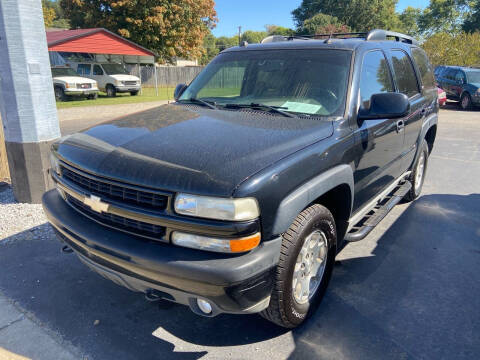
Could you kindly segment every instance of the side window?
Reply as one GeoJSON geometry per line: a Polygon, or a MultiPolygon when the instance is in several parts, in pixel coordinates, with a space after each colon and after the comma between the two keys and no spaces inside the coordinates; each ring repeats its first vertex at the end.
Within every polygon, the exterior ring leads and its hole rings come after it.
{"type": "Polygon", "coordinates": [[[90,75],[91,64],[79,64],[77,68],[77,73],[80,75],[90,75]]]}
{"type": "Polygon", "coordinates": [[[392,50],[392,59],[394,74],[399,92],[406,94],[409,98],[419,93],[419,90],[417,80],[412,63],[408,55],[404,51],[400,50],[392,50]]]}
{"type": "Polygon", "coordinates": [[[458,82],[464,83],[465,81],[465,77],[462,71],[457,71],[457,72],[455,76],[455,81],[458,82]]]}
{"type": "Polygon", "coordinates": [[[394,91],[390,71],[383,52],[379,51],[372,51],[365,54],[363,61],[360,82],[360,96],[362,104],[365,108],[369,107],[370,98],[374,94],[394,91]]]}
{"type": "Polygon", "coordinates": [[[430,89],[435,87],[435,81],[431,65],[426,54],[422,49],[418,48],[412,48],[412,54],[415,61],[419,70],[424,88],[430,89]]]}
{"type": "Polygon", "coordinates": [[[450,69],[446,71],[446,75],[444,76],[449,80],[454,80],[455,74],[455,70],[451,69],[450,69]]]}
{"type": "Polygon", "coordinates": [[[94,65],[93,70],[93,75],[103,75],[104,73],[102,69],[99,65],[94,65]]]}

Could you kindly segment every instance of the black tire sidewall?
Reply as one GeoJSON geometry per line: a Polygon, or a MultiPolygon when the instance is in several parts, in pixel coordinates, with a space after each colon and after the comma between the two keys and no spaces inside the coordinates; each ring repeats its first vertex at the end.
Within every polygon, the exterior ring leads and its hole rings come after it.
{"type": "Polygon", "coordinates": [[[414,198],[417,198],[421,193],[425,179],[426,174],[428,165],[428,155],[429,155],[427,142],[423,141],[421,150],[424,154],[424,166],[421,186],[418,188],[418,192],[415,190],[416,186],[415,182],[418,163],[420,159],[420,154],[419,156],[416,163],[415,164],[414,170],[412,173],[412,187],[414,198]]]}
{"type": "Polygon", "coordinates": [[[464,93],[466,94],[463,94],[460,101],[460,105],[463,110],[468,110],[470,109],[472,105],[472,101],[470,95],[468,93],[464,93]],[[468,103],[466,107],[463,106],[464,97],[468,99],[468,103]]]}
{"type": "Polygon", "coordinates": [[[65,94],[62,88],[57,86],[57,87],[54,88],[55,97],[57,101],[64,101],[65,99],[65,94]]]}
{"type": "Polygon", "coordinates": [[[116,92],[115,88],[111,85],[107,85],[106,89],[107,97],[114,97],[116,96],[116,92]]]}
{"type": "Polygon", "coordinates": [[[335,224],[332,217],[325,216],[324,214],[319,214],[303,227],[289,256],[286,264],[287,270],[284,282],[284,286],[285,314],[291,323],[297,325],[303,322],[310,313],[315,310],[323,297],[330,279],[336,254],[336,235],[335,224]],[[298,255],[308,235],[315,230],[320,230],[324,232],[328,242],[328,251],[326,267],[320,284],[313,298],[305,304],[298,304],[294,299],[292,286],[294,269],[298,255]]]}

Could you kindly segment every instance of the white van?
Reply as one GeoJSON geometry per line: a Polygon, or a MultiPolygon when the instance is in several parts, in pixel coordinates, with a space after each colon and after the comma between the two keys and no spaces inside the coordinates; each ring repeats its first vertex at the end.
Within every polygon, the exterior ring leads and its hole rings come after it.
{"type": "Polygon", "coordinates": [[[133,96],[137,95],[141,87],[141,83],[139,78],[129,74],[122,64],[114,63],[92,63],[76,63],[71,65],[76,71],[78,75],[92,79],[97,81],[99,89],[107,93],[107,96],[112,97],[116,96],[117,92],[122,93],[129,92],[133,96]]]}

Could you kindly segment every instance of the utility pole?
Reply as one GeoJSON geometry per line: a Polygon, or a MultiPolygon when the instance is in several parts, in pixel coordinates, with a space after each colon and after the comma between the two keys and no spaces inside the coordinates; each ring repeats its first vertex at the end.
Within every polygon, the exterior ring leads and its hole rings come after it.
{"type": "Polygon", "coordinates": [[[39,203],[43,193],[52,185],[47,172],[49,165],[49,151],[52,141],[60,137],[60,132],[55,103],[42,9],[41,0],[0,0],[0,108],[4,131],[7,154],[14,196],[20,202],[39,203]]]}
{"type": "Polygon", "coordinates": [[[238,45],[241,46],[241,32],[242,28],[240,25],[238,28],[238,45]]]}

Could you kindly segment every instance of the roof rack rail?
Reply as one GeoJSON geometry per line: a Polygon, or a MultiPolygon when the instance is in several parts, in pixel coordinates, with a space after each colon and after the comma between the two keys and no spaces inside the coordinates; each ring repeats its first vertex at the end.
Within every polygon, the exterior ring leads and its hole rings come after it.
{"type": "Polygon", "coordinates": [[[417,45],[418,43],[413,37],[396,32],[388,31],[380,29],[375,29],[368,32],[357,32],[335,33],[331,33],[308,35],[294,35],[290,36],[276,35],[269,36],[263,39],[261,43],[265,43],[296,40],[311,40],[325,38],[328,40],[335,38],[339,39],[356,38],[363,38],[367,41],[382,41],[390,39],[388,38],[393,38],[397,41],[417,45]]]}
{"type": "Polygon", "coordinates": [[[388,31],[380,29],[376,29],[369,31],[366,37],[367,42],[368,41],[379,41],[386,40],[389,38],[394,38],[396,42],[397,41],[416,45],[419,43],[412,37],[401,33],[390,31],[388,31]]]}

